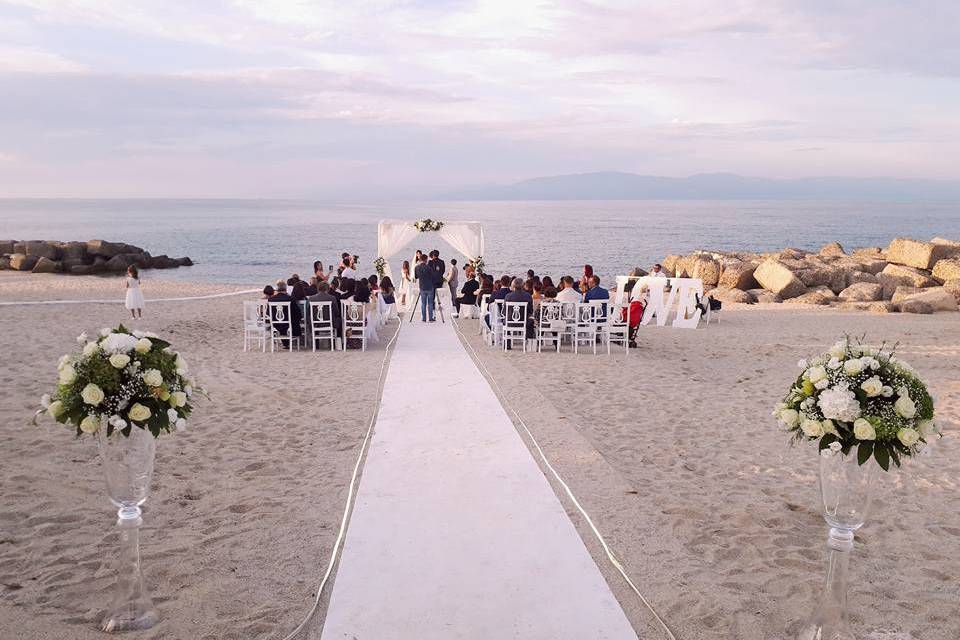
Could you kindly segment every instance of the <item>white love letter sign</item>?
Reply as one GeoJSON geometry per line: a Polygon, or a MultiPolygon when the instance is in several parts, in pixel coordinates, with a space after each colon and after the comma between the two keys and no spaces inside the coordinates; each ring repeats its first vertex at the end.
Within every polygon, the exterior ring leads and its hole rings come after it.
{"type": "MultiPolygon", "coordinates": [[[[645,276],[636,279],[630,298],[635,299],[645,289],[646,301],[644,314],[640,325],[648,325],[656,318],[656,326],[666,326],[671,312],[674,311],[673,328],[694,328],[698,326],[702,311],[697,305],[697,297],[703,297],[703,280],[690,278],[673,278],[645,276]],[[665,290],[669,283],[670,291],[665,290]]],[[[620,275],[617,279],[618,286],[617,301],[622,303],[628,278],[620,275]]]]}

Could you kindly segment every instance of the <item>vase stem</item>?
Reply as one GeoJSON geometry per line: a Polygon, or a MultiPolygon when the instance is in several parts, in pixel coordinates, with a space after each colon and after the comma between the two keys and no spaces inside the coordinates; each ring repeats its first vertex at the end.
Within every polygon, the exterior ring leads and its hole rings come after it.
{"type": "Polygon", "coordinates": [[[117,522],[120,538],[120,551],[117,567],[117,578],[115,598],[113,604],[103,620],[102,629],[107,632],[148,629],[156,623],[157,617],[152,601],[144,588],[140,559],[139,540],[139,530],[142,524],[141,509],[135,505],[126,505],[119,509],[117,522]]]}
{"type": "Polygon", "coordinates": [[[846,613],[847,609],[847,580],[850,552],[853,548],[854,531],[845,529],[831,528],[827,542],[829,557],[827,573],[819,603],[808,624],[801,634],[799,640],[854,640],[847,629],[846,613]]]}

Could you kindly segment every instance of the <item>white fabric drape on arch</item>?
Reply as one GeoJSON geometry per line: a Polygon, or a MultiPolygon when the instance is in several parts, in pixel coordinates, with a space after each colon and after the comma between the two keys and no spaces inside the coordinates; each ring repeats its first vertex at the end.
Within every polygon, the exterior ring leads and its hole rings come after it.
{"type": "MultiPolygon", "coordinates": [[[[381,220],[378,226],[378,256],[387,260],[384,272],[392,277],[389,259],[405,248],[410,242],[421,234],[414,226],[415,220],[381,220]]],[[[438,235],[457,251],[461,253],[471,260],[483,255],[484,245],[484,238],[482,226],[479,222],[445,222],[438,235]]],[[[434,232],[424,232],[429,234],[434,232]]]]}

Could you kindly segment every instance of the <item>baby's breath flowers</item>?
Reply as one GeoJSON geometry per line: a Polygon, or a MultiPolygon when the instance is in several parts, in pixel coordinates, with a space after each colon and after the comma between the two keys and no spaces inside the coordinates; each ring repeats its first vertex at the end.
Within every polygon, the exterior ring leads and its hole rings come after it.
{"type": "Polygon", "coordinates": [[[895,357],[893,348],[873,348],[845,338],[836,343],[824,354],[811,360],[800,360],[798,365],[802,372],[782,401],[775,407],[773,414],[792,436],[795,441],[819,440],[819,449],[839,450],[846,454],[856,447],[858,462],[862,465],[872,457],[886,471],[891,460],[900,467],[902,457],[914,455],[932,438],[940,435],[934,421],[934,402],[926,387],[910,366],[895,357]]]}
{"type": "Polygon", "coordinates": [[[58,386],[53,394],[44,394],[34,420],[45,413],[58,422],[74,426],[77,434],[86,433],[93,434],[105,428],[109,437],[115,430],[127,437],[133,427],[148,430],[155,436],[174,429],[183,430],[193,407],[191,400],[197,392],[203,393],[194,380],[187,377],[188,368],[184,358],[170,348],[170,344],[154,334],[129,330],[121,325],[116,329],[104,328],[92,342],[85,332],[76,338],[82,350],[79,354],[62,356],[58,364],[58,386]]]}

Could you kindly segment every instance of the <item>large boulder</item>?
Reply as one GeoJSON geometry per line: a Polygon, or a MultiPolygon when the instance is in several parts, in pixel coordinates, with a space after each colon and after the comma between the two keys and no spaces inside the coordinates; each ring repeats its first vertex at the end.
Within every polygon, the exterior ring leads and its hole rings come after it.
{"type": "Polygon", "coordinates": [[[105,270],[113,272],[123,272],[127,270],[131,263],[128,260],[126,256],[122,254],[118,254],[108,260],[105,265],[105,270]]]}
{"type": "Polygon", "coordinates": [[[932,272],[932,277],[941,283],[951,280],[960,279],[960,258],[938,260],[934,266],[932,272]]]}
{"type": "Polygon", "coordinates": [[[56,273],[61,271],[61,263],[45,257],[40,257],[32,270],[33,273],[56,273]]]}
{"type": "Polygon", "coordinates": [[[178,261],[165,255],[161,255],[159,256],[154,256],[150,262],[150,267],[157,269],[166,269],[179,267],[178,261]]]}
{"type": "Polygon", "coordinates": [[[928,270],[932,268],[938,260],[960,256],[960,245],[921,242],[906,238],[896,238],[891,242],[886,251],[887,262],[928,270]]]}
{"type": "Polygon", "coordinates": [[[704,255],[692,255],[681,259],[677,265],[677,275],[681,277],[685,276],[691,278],[700,279],[705,286],[716,286],[719,280],[721,270],[721,266],[719,262],[711,257],[704,255]]]}
{"type": "Polygon", "coordinates": [[[69,258],[65,257],[61,262],[62,271],[65,273],[72,273],[72,268],[75,266],[86,266],[86,261],[81,258],[69,258]]]}
{"type": "Polygon", "coordinates": [[[84,259],[87,254],[87,243],[83,242],[74,242],[76,241],[64,243],[61,248],[64,259],[84,259]]]}
{"type": "Polygon", "coordinates": [[[91,275],[97,272],[93,265],[80,264],[78,265],[74,265],[70,267],[69,272],[72,275],[91,275]]]}
{"type": "Polygon", "coordinates": [[[763,288],[749,289],[747,292],[755,299],[757,303],[780,303],[784,300],[778,295],[763,288]]]}
{"type": "Polygon", "coordinates": [[[902,309],[904,304],[915,301],[919,301],[928,304],[935,311],[956,311],[958,308],[957,300],[951,292],[942,287],[934,287],[913,294],[906,297],[906,299],[899,303],[902,309]]]}
{"type": "Polygon", "coordinates": [[[874,302],[843,301],[835,305],[835,309],[850,311],[867,311],[873,313],[889,313],[896,311],[897,307],[891,303],[882,301],[874,302]]]}
{"type": "Polygon", "coordinates": [[[86,243],[88,253],[97,256],[101,256],[108,259],[121,254],[127,253],[127,245],[120,243],[114,243],[101,240],[91,240],[86,243]]]}
{"type": "Polygon", "coordinates": [[[755,297],[746,291],[736,288],[718,287],[710,291],[710,295],[715,299],[726,303],[751,304],[756,302],[755,297]]]}
{"type": "Polygon", "coordinates": [[[151,264],[151,258],[149,254],[141,253],[127,253],[123,254],[129,264],[134,264],[139,268],[149,268],[151,264]]]}
{"type": "Polygon", "coordinates": [[[806,287],[823,286],[828,285],[835,276],[836,269],[830,266],[812,265],[808,268],[797,269],[794,273],[806,287]]]}
{"type": "Polygon", "coordinates": [[[16,241],[10,240],[4,240],[0,242],[0,255],[9,255],[15,253],[15,247],[16,241]]]}
{"type": "Polygon", "coordinates": [[[57,260],[61,254],[60,249],[52,243],[41,241],[26,241],[25,254],[36,256],[39,258],[47,258],[50,260],[57,260]]]}
{"type": "Polygon", "coordinates": [[[867,302],[880,301],[883,296],[883,287],[879,284],[864,282],[859,282],[851,285],[839,293],[839,298],[845,301],[858,302],[867,302]]]}
{"type": "Polygon", "coordinates": [[[878,283],[878,277],[870,272],[862,271],[854,271],[847,273],[846,282],[847,286],[862,282],[871,283],[878,283]]]}
{"type": "Polygon", "coordinates": [[[661,263],[663,270],[668,277],[673,277],[677,275],[677,265],[683,257],[679,255],[667,255],[661,263]]]}
{"type": "Polygon", "coordinates": [[[881,247],[866,247],[853,250],[853,256],[858,256],[881,259],[885,256],[881,247]]]}
{"type": "Polygon", "coordinates": [[[905,313],[926,314],[932,314],[934,310],[930,304],[926,302],[918,300],[910,300],[902,302],[898,306],[900,311],[905,313]]]}
{"type": "Polygon", "coordinates": [[[793,298],[804,294],[808,290],[805,284],[789,269],[776,259],[769,258],[760,263],[754,273],[754,277],[763,288],[785,299],[793,298]]]}
{"type": "Polygon", "coordinates": [[[955,298],[960,305],[960,279],[955,280],[950,280],[943,284],[943,290],[950,292],[955,298]]]}
{"type": "Polygon", "coordinates": [[[739,289],[744,291],[755,288],[758,286],[754,276],[756,265],[745,262],[733,262],[724,266],[723,270],[718,281],[718,286],[734,289],[739,289]]]}
{"type": "Polygon", "coordinates": [[[878,276],[878,282],[883,286],[884,298],[891,297],[897,286],[926,287],[937,286],[939,283],[926,273],[919,269],[892,263],[887,265],[884,269],[878,276]]]}
{"type": "MultiPolygon", "coordinates": [[[[786,300],[783,302],[790,304],[826,305],[829,305],[834,298],[828,297],[822,290],[814,290],[786,300]]],[[[833,295],[831,291],[830,295],[833,295]]]]}
{"type": "Polygon", "coordinates": [[[846,256],[845,250],[839,242],[832,242],[820,248],[819,255],[822,256],[846,256]]]}
{"type": "Polygon", "coordinates": [[[10,267],[12,270],[23,271],[30,271],[37,263],[39,259],[36,255],[27,255],[23,253],[15,253],[10,256],[10,267]]]}
{"type": "Polygon", "coordinates": [[[10,262],[10,257],[0,257],[0,270],[7,270],[11,269],[10,262]]]}
{"type": "Polygon", "coordinates": [[[177,259],[179,266],[191,266],[194,264],[190,257],[182,257],[177,259]]]}

